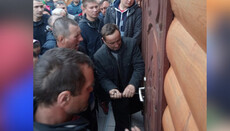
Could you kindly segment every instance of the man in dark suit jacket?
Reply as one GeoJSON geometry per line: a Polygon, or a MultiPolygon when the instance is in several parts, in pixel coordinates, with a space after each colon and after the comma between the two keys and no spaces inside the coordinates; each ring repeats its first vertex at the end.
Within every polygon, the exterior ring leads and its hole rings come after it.
{"type": "MultiPolygon", "coordinates": [[[[102,88],[108,93],[110,97],[116,124],[115,131],[122,131],[126,128],[130,128],[131,123],[130,121],[130,117],[133,112],[132,104],[134,100],[134,95],[144,76],[144,62],[140,51],[135,39],[129,38],[121,37],[118,27],[114,24],[107,24],[103,26],[101,33],[104,43],[98,51],[94,55],[94,62],[96,69],[97,80],[102,88]]],[[[138,105],[138,101],[136,101],[136,107],[141,107],[138,105]]]]}

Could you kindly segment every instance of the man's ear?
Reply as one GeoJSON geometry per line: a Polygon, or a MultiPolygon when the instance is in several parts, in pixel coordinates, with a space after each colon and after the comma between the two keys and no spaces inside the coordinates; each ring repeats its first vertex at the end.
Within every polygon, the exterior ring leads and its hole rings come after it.
{"type": "Polygon", "coordinates": [[[57,41],[59,41],[57,43],[58,47],[62,47],[64,45],[65,41],[64,36],[61,35],[57,37],[57,41]]]}
{"type": "Polygon", "coordinates": [[[104,43],[106,43],[103,37],[101,38],[104,43]]]}
{"type": "Polygon", "coordinates": [[[70,91],[64,91],[60,93],[57,98],[57,104],[63,107],[64,106],[68,104],[71,98],[71,94],[70,91]]]}

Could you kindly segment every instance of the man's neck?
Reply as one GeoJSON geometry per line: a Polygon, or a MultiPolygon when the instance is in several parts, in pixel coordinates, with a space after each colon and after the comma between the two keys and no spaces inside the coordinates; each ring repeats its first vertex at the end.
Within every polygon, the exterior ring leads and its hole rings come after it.
{"type": "Polygon", "coordinates": [[[33,22],[37,22],[41,21],[42,17],[38,18],[39,17],[33,17],[33,22]]]}
{"type": "Polygon", "coordinates": [[[67,121],[71,121],[72,117],[73,116],[67,116],[63,109],[60,109],[62,108],[56,106],[52,106],[48,107],[42,106],[39,105],[36,111],[35,116],[35,121],[43,124],[52,125],[63,123],[67,121]]]}
{"type": "Polygon", "coordinates": [[[128,7],[123,6],[120,2],[119,7],[119,9],[122,10],[126,10],[128,7]]]}
{"type": "Polygon", "coordinates": [[[97,21],[96,20],[96,19],[89,17],[86,15],[86,18],[91,22],[97,21]]]}

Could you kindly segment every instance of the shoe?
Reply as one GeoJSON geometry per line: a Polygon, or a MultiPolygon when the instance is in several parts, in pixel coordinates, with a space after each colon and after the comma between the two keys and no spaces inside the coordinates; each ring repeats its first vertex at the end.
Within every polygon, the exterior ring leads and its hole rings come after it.
{"type": "Polygon", "coordinates": [[[110,103],[107,102],[100,102],[99,104],[101,107],[105,115],[106,114],[107,116],[109,108],[108,104],[110,103]]]}

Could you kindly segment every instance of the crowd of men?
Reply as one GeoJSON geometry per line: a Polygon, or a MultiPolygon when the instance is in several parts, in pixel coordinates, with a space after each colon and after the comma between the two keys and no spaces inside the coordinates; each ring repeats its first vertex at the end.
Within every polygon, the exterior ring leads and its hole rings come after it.
{"type": "Polygon", "coordinates": [[[117,0],[113,1],[103,0],[74,0],[68,5],[62,0],[33,0],[33,20],[34,74],[34,130],[38,131],[55,130],[98,131],[97,116],[97,110],[99,104],[106,115],[108,112],[108,103],[111,103],[115,121],[115,131],[122,131],[126,130],[139,131],[140,129],[136,127],[131,128],[131,115],[144,107],[136,96],[138,88],[142,83],[141,83],[144,76],[145,68],[144,62],[140,51],[141,37],[141,9],[135,0],[117,0]]]}

